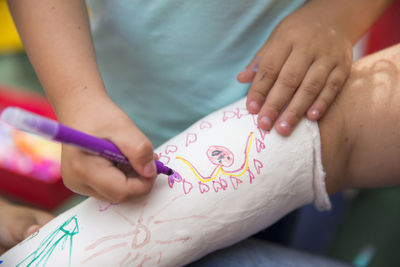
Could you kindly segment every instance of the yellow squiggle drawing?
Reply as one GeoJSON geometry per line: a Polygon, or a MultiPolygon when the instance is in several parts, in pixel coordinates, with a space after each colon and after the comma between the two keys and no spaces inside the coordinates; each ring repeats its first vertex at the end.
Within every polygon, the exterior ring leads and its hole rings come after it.
{"type": "Polygon", "coordinates": [[[250,136],[245,154],[245,162],[243,170],[238,174],[228,173],[223,170],[223,166],[222,165],[218,166],[216,171],[214,170],[215,171],[214,175],[207,179],[203,179],[203,177],[193,165],[185,159],[179,156],[176,156],[176,159],[179,159],[183,161],[191,170],[198,180],[205,183],[213,180],[217,178],[219,173],[223,174],[228,176],[239,177],[245,173],[247,171],[248,167],[248,159],[253,139],[253,132],[250,132],[250,136]]]}

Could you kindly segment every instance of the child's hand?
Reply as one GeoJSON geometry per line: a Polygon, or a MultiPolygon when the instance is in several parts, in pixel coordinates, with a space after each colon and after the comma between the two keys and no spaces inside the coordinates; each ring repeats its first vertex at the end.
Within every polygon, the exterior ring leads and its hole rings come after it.
{"type": "Polygon", "coordinates": [[[61,165],[64,184],[73,191],[80,194],[90,196],[110,202],[115,203],[119,203],[133,196],[142,195],[148,193],[151,189],[157,174],[154,162],[153,146],[144,134],[138,129],[124,112],[109,99],[95,99],[65,114],[60,114],[59,118],[62,123],[92,135],[109,140],[114,143],[129,160],[136,172],[132,172],[123,171],[115,166],[112,162],[104,158],[90,154],[80,149],[67,145],[63,145],[61,165]]]}
{"type": "Polygon", "coordinates": [[[0,198],[0,254],[4,253],[8,249],[20,242],[36,231],[42,226],[55,217],[47,212],[31,208],[19,206],[14,205],[0,198]]]}
{"type": "Polygon", "coordinates": [[[350,71],[352,60],[352,43],[340,26],[340,21],[331,19],[322,12],[305,6],[287,17],[276,28],[266,43],[258,52],[248,67],[237,76],[239,82],[246,83],[252,82],[247,99],[247,109],[252,113],[258,113],[258,126],[265,130],[271,130],[276,121],[276,131],[282,135],[289,135],[306,112],[310,120],[318,120],[332,103],[342,87],[350,71]],[[286,105],[288,105],[281,115],[280,113],[286,105]]]}

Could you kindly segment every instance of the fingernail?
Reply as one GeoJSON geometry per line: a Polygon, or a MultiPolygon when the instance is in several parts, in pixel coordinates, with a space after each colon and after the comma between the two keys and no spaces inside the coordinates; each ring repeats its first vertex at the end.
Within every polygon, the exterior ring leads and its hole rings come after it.
{"type": "Polygon", "coordinates": [[[242,74],[246,73],[247,69],[243,70],[237,75],[244,75],[242,74]]]}
{"type": "Polygon", "coordinates": [[[255,101],[251,101],[249,105],[249,106],[254,112],[258,112],[260,108],[260,105],[255,101]]]}
{"type": "Polygon", "coordinates": [[[251,66],[251,70],[255,72],[257,72],[259,69],[259,62],[261,61],[261,57],[259,56],[257,56],[253,62],[251,66]]]}
{"type": "Polygon", "coordinates": [[[148,162],[144,167],[144,171],[143,169],[145,175],[149,177],[152,177],[156,175],[156,167],[154,161],[152,161],[148,162]]]}
{"type": "Polygon", "coordinates": [[[267,130],[270,130],[272,127],[272,122],[270,118],[266,116],[262,116],[264,117],[261,117],[261,121],[263,125],[264,125],[267,130]]]}
{"type": "Polygon", "coordinates": [[[317,109],[313,109],[311,112],[311,113],[314,118],[314,119],[318,119],[320,115],[319,111],[317,109]]]}
{"type": "Polygon", "coordinates": [[[34,224],[36,225],[32,225],[27,228],[25,235],[27,235],[24,237],[27,237],[39,230],[40,226],[39,228],[39,225],[38,225],[34,224]]]}
{"type": "Polygon", "coordinates": [[[279,126],[285,130],[287,133],[290,129],[290,126],[288,122],[286,121],[281,121],[280,123],[279,121],[279,126]]]}

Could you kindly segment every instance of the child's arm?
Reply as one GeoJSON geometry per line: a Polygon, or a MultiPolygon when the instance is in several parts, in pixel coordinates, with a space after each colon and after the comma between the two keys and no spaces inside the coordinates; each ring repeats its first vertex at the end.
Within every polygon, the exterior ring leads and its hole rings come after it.
{"type": "Polygon", "coordinates": [[[330,208],[324,184],[324,173],[322,169],[319,133],[317,123],[303,120],[289,138],[284,138],[275,132],[265,133],[256,126],[255,116],[247,112],[244,98],[238,102],[224,108],[202,119],[180,134],[167,142],[156,150],[160,160],[176,171],[169,177],[159,177],[156,181],[153,190],[145,197],[128,201],[117,205],[96,200],[91,198],[60,216],[48,224],[38,235],[7,253],[1,260],[10,265],[29,266],[35,265],[46,260],[47,265],[72,266],[182,266],[210,252],[238,241],[258,231],[271,224],[288,212],[306,203],[314,202],[322,209],[330,208]],[[61,248],[70,253],[60,254],[61,248]]]}
{"type": "Polygon", "coordinates": [[[109,161],[88,154],[72,147],[63,146],[62,157],[62,174],[65,184],[75,192],[114,202],[119,202],[131,196],[149,192],[153,183],[153,178],[156,174],[153,158],[153,146],[146,137],[132,122],[122,110],[113,103],[107,94],[97,66],[90,30],[87,11],[84,0],[46,0],[37,2],[22,0],[9,0],[8,3],[23,42],[25,48],[47,94],[56,112],[58,119],[65,124],[100,137],[109,139],[115,143],[130,160],[135,169],[141,176],[136,179],[129,179],[109,161]]]}
{"type": "Polygon", "coordinates": [[[290,137],[282,137],[275,132],[265,133],[256,127],[254,117],[246,112],[244,99],[202,119],[188,129],[157,149],[161,161],[166,162],[181,175],[157,179],[153,192],[145,197],[117,205],[90,199],[59,216],[42,228],[38,234],[7,252],[1,259],[7,265],[33,266],[45,261],[50,265],[67,266],[181,266],[210,252],[238,241],[270,225],[288,212],[306,203],[313,202],[323,209],[329,207],[324,184],[326,180],[326,189],[330,194],[347,187],[400,185],[400,166],[397,162],[400,155],[400,133],[394,125],[399,125],[400,97],[400,44],[358,61],[340,95],[319,124],[320,135],[317,124],[303,119],[290,137]],[[195,173],[211,173],[217,166],[222,170],[218,176],[203,181],[195,173]],[[326,179],[322,170],[321,159],[326,173],[326,179]],[[186,164],[181,158],[191,163],[186,164]]]}
{"type": "Polygon", "coordinates": [[[0,197],[0,254],[1,254],[26,238],[30,235],[39,230],[39,228],[54,218],[51,214],[36,209],[20,206],[14,205],[0,197]]]}
{"type": "Polygon", "coordinates": [[[260,127],[266,130],[270,130],[276,121],[276,130],[283,135],[289,135],[305,113],[312,120],[317,120],[322,117],[342,87],[349,73],[352,60],[352,47],[389,4],[391,0],[376,1],[372,0],[340,0],[336,1],[315,0],[307,2],[304,6],[287,17],[278,25],[268,40],[245,70],[238,75],[238,81],[247,83],[252,82],[247,101],[247,107],[250,112],[260,114],[258,121],[260,127]],[[285,111],[279,116],[280,112],[287,103],[288,105],[285,111]]]}

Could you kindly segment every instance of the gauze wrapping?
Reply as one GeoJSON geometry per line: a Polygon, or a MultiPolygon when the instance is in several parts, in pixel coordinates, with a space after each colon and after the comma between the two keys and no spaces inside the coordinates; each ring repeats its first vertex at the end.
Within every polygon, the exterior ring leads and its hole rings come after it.
{"type": "Polygon", "coordinates": [[[177,172],[171,176],[159,175],[152,191],[148,196],[121,204],[107,203],[91,198],[60,215],[24,241],[10,250],[0,258],[5,265],[64,266],[180,266],[200,258],[208,253],[235,243],[270,225],[289,212],[312,201],[319,210],[330,209],[330,203],[325,188],[325,176],[321,162],[321,142],[317,123],[303,119],[290,137],[282,137],[274,131],[267,133],[256,127],[257,117],[248,113],[245,107],[245,98],[204,118],[156,150],[160,160],[177,172]]]}

